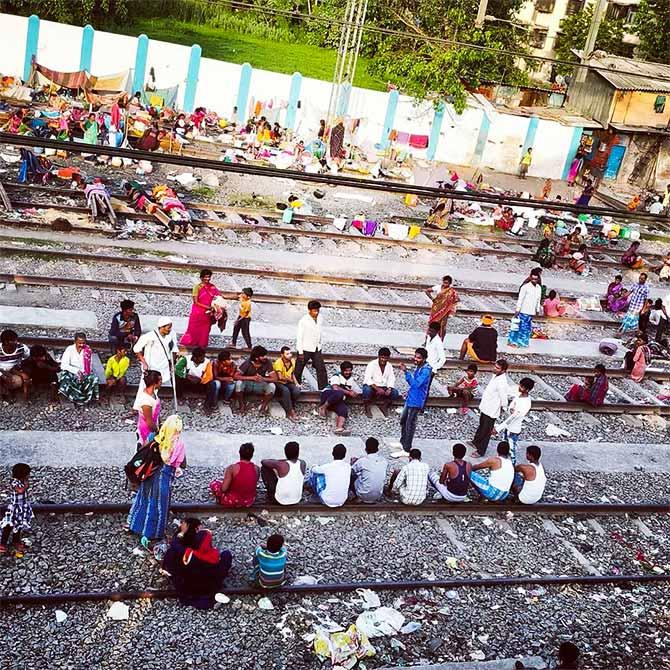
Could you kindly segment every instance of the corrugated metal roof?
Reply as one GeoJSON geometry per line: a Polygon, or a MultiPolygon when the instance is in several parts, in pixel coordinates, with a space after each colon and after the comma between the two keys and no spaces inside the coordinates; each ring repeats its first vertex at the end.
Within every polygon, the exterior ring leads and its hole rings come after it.
{"type": "Polygon", "coordinates": [[[670,130],[666,128],[651,126],[639,126],[614,123],[610,123],[611,127],[618,131],[625,132],[643,134],[657,134],[670,136],[670,130]]]}
{"type": "Polygon", "coordinates": [[[598,54],[589,58],[588,65],[619,70],[616,72],[594,71],[619,90],[656,92],[658,93],[670,93],[670,65],[635,60],[607,54],[602,56],[598,54]]]}

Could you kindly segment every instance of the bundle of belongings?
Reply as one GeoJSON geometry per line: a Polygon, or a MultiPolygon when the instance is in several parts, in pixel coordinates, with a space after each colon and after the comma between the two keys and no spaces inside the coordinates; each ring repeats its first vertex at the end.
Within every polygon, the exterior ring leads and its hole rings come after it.
{"type": "Polygon", "coordinates": [[[168,228],[169,232],[177,238],[187,237],[192,231],[191,224],[191,215],[172,189],[164,184],[158,185],[152,190],[151,194],[147,193],[137,181],[130,181],[123,184],[123,188],[132,205],[136,210],[145,212],[152,215],[168,228]]]}

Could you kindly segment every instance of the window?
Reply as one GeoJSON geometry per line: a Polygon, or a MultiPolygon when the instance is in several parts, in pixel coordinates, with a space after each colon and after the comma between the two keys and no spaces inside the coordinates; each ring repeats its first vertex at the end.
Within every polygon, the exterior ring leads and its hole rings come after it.
{"type": "Polygon", "coordinates": [[[654,103],[654,109],[655,113],[662,114],[665,110],[666,96],[662,95],[658,95],[654,103]]]}
{"type": "Polygon", "coordinates": [[[617,20],[625,19],[630,11],[628,6],[624,5],[610,4],[607,9],[606,16],[608,19],[617,20]]]}
{"type": "Polygon", "coordinates": [[[572,15],[580,12],[583,8],[583,4],[584,4],[583,0],[569,0],[566,9],[566,15],[572,15]]]}
{"type": "Polygon", "coordinates": [[[552,13],[554,10],[555,0],[535,0],[535,7],[538,12],[547,13],[552,13]]]}
{"type": "Polygon", "coordinates": [[[534,48],[540,49],[544,47],[546,42],[548,31],[547,29],[533,29],[530,34],[530,46],[534,48]]]}

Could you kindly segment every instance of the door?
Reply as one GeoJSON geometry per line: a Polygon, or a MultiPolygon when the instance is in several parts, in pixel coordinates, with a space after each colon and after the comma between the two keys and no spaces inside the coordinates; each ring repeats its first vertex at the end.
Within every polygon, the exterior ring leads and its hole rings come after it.
{"type": "Polygon", "coordinates": [[[617,144],[612,147],[609,155],[604,173],[603,178],[609,180],[615,180],[622,163],[626,148],[625,145],[617,144]]]}

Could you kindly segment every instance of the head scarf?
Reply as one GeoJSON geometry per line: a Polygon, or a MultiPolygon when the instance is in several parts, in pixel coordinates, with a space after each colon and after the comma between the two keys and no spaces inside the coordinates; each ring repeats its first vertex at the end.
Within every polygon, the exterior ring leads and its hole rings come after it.
{"type": "Polygon", "coordinates": [[[171,415],[166,420],[161,427],[159,432],[155,439],[160,448],[161,455],[163,462],[174,467],[178,467],[184,459],[184,446],[181,437],[183,426],[181,418],[177,415],[171,415]]]}
{"type": "Polygon", "coordinates": [[[170,317],[160,317],[157,323],[157,327],[160,328],[172,324],[172,318],[170,317]]]}

